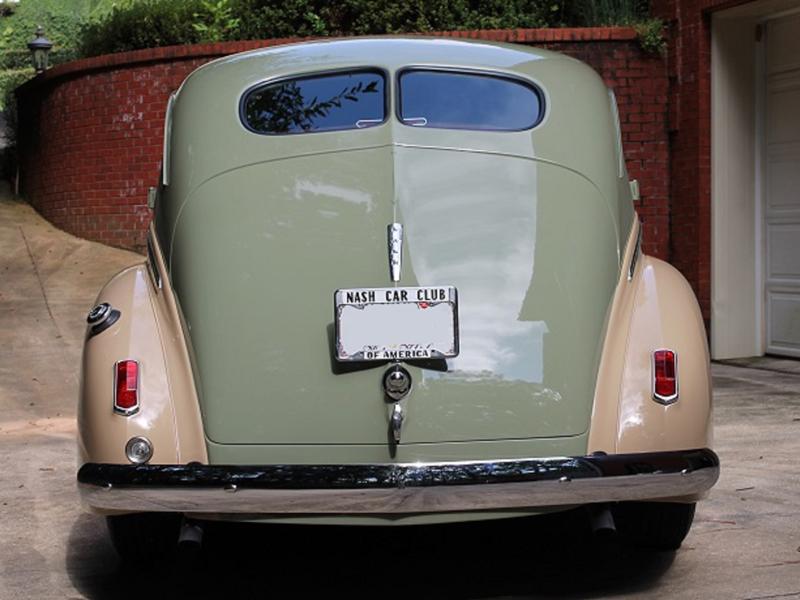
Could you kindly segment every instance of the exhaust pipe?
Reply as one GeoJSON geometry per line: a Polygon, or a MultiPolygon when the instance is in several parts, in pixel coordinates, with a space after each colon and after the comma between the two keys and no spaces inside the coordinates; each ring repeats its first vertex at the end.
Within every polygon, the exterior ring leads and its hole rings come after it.
{"type": "Polygon", "coordinates": [[[591,525],[594,535],[603,538],[610,538],[616,535],[617,532],[612,513],[608,504],[599,504],[590,506],[591,525]]]}
{"type": "Polygon", "coordinates": [[[195,556],[199,553],[203,537],[204,529],[203,522],[184,517],[179,533],[178,544],[179,553],[195,556]]]}

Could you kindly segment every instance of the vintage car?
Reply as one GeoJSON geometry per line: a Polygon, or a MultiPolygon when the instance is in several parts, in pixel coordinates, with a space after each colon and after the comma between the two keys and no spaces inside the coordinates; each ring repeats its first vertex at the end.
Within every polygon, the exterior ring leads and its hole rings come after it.
{"type": "Polygon", "coordinates": [[[417,524],[518,517],[589,506],[598,527],[616,527],[636,542],[664,548],[678,548],[692,524],[694,506],[718,480],[719,460],[711,448],[711,391],[705,330],[693,292],[676,269],[641,252],[642,227],[633,209],[637,186],[627,176],[614,95],[594,71],[576,59],[527,47],[447,39],[359,38],[284,45],[223,58],[195,70],[168,102],[160,185],[151,195],[154,210],[146,261],[117,275],[105,286],[88,318],[79,405],[79,491],[87,509],[107,516],[113,543],[124,559],[158,556],[198,537],[205,520],[300,523],[417,524]]]}

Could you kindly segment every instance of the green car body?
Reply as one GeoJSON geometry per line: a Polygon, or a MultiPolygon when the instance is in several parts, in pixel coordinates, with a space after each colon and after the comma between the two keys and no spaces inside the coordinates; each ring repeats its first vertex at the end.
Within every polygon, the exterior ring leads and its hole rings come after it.
{"type": "MultiPolygon", "coordinates": [[[[91,322],[85,350],[80,420],[81,486],[84,502],[97,512],[173,511],[198,517],[387,523],[440,521],[532,514],[594,501],[663,500],[693,504],[716,481],[718,462],[710,447],[711,400],[705,335],[691,290],[672,268],[639,253],[640,229],[625,168],[614,96],[590,67],[564,56],[524,47],[463,41],[383,38],[322,41],[271,48],[221,59],[197,69],[171,98],[167,114],[162,174],[155,205],[148,264],[119,275],[97,300],[119,311],[118,320],[102,330],[91,322]],[[336,353],[348,328],[333,303],[336,290],[437,289],[455,289],[456,356],[344,361],[336,353]],[[624,484],[595,496],[531,492],[528,501],[487,500],[502,484],[525,482],[530,465],[549,483],[573,477],[542,466],[552,458],[563,467],[576,456],[591,466],[603,456],[662,455],[697,473],[696,484],[628,493],[624,484]],[[508,87],[531,101],[531,117],[509,109],[508,124],[476,123],[459,113],[472,107],[469,97],[452,97],[453,122],[409,113],[413,75],[486,87],[499,96],[508,87]],[[207,501],[144,506],[130,499],[144,488],[170,495],[164,471],[203,480],[203,495],[214,489],[244,490],[247,480],[267,478],[256,487],[267,495],[302,490],[292,503],[207,501]],[[382,502],[361,511],[352,503],[338,504],[337,491],[359,494],[358,474],[375,467],[392,482],[376,486],[388,497],[405,488],[439,489],[442,473],[454,467],[462,498],[454,502],[382,502]],[[295,105],[290,127],[259,107],[311,81],[357,80],[373,80],[295,105]],[[129,414],[115,414],[108,402],[118,388],[108,374],[129,358],[138,361],[136,408],[129,414]],[[681,356],[674,397],[661,398],[653,391],[654,352],[665,349],[681,356]],[[357,112],[364,105],[363,118],[318,128],[341,107],[357,112]],[[389,372],[401,372],[408,387],[398,399],[386,391],[389,372]],[[533,460],[518,473],[496,482],[485,471],[533,460]],[[436,470],[435,482],[412,483],[411,467],[436,470]],[[149,445],[138,458],[124,451],[129,440],[143,438],[149,445]],[[402,228],[402,244],[393,247],[389,227],[402,228]],[[112,500],[99,500],[101,487],[119,490],[112,500]],[[331,494],[328,504],[308,500],[313,493],[331,494]]],[[[417,100],[423,104],[439,92],[423,85],[417,100]]]]}

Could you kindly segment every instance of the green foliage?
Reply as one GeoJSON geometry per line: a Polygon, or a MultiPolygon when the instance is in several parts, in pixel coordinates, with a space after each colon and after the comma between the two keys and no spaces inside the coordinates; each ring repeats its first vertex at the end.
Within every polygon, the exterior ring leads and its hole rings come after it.
{"type": "Polygon", "coordinates": [[[264,39],[294,37],[329,36],[331,32],[323,14],[326,2],[318,0],[284,0],[277,2],[273,2],[266,0],[238,0],[236,4],[237,10],[241,17],[240,27],[238,32],[240,39],[264,39]]]}
{"type": "Polygon", "coordinates": [[[6,8],[0,17],[0,78],[3,70],[18,71],[32,65],[27,43],[34,39],[37,25],[44,27],[44,35],[54,46],[48,57],[50,66],[75,59],[77,55],[76,50],[82,22],[102,9],[106,5],[110,6],[113,0],[25,0],[18,5],[6,8]]]}
{"type": "Polygon", "coordinates": [[[33,39],[36,25],[43,25],[46,37],[55,44],[50,63],[73,58],[71,50],[78,49],[82,57],[152,47],[244,39],[392,34],[454,30],[619,25],[636,25],[642,45],[649,52],[659,52],[661,23],[648,19],[648,0],[402,0],[159,0],[25,0],[0,17],[0,69],[16,67],[19,59],[3,57],[5,51],[25,51],[27,42],[33,39]]]}
{"type": "MultiPolygon", "coordinates": [[[[7,69],[0,72],[0,101],[8,119],[12,112],[16,116],[16,103],[14,99],[14,90],[34,76],[34,70],[32,66],[28,66],[20,69],[7,69]]],[[[13,141],[8,139],[8,134],[6,138],[7,142],[13,141]]]]}
{"type": "Polygon", "coordinates": [[[202,39],[199,33],[193,26],[195,13],[201,13],[204,9],[201,0],[122,0],[109,10],[85,23],[82,28],[79,45],[79,51],[82,56],[92,56],[146,48],[197,43],[202,39]]]}
{"type": "Polygon", "coordinates": [[[6,121],[6,126],[1,133],[5,142],[5,146],[0,157],[0,174],[3,178],[10,179],[14,177],[17,163],[17,144],[18,118],[17,103],[13,91],[34,75],[34,67],[30,67],[14,70],[7,69],[0,71],[0,100],[6,121]]]}
{"type": "Polygon", "coordinates": [[[215,42],[224,40],[234,36],[241,22],[241,18],[233,16],[233,10],[229,4],[229,0],[219,0],[216,2],[205,0],[200,0],[205,13],[193,13],[196,22],[192,23],[194,28],[205,41],[215,42]]]}
{"type": "Polygon", "coordinates": [[[76,48],[82,22],[94,15],[98,15],[111,6],[113,0],[22,0],[19,4],[5,7],[0,13],[0,109],[5,113],[6,127],[0,134],[5,138],[6,146],[2,154],[2,175],[7,177],[13,174],[16,157],[17,131],[17,107],[14,90],[34,75],[31,55],[26,44],[34,39],[37,25],[44,27],[44,36],[54,45],[48,57],[51,66],[77,58],[76,48]]]}
{"type": "Polygon", "coordinates": [[[333,34],[341,35],[395,34],[413,32],[510,28],[534,28],[548,26],[549,11],[546,3],[536,0],[412,0],[405,2],[395,2],[391,0],[344,0],[326,5],[323,14],[333,34]]]}
{"type": "Polygon", "coordinates": [[[667,46],[667,41],[664,35],[664,22],[657,18],[651,18],[635,26],[638,41],[642,49],[647,53],[663,56],[666,52],[667,46]]]}
{"type": "Polygon", "coordinates": [[[87,56],[151,47],[218,41],[296,37],[371,35],[459,30],[610,25],[628,25],[646,22],[648,11],[648,0],[338,0],[334,2],[327,0],[119,0],[112,8],[98,14],[83,27],[80,47],[82,55],[87,56]]]}
{"type": "Polygon", "coordinates": [[[568,2],[562,0],[560,8],[564,19],[578,26],[596,27],[601,26],[629,26],[640,22],[649,12],[648,0],[606,0],[574,1],[568,2]]]}
{"type": "Polygon", "coordinates": [[[37,24],[45,28],[45,37],[54,44],[54,48],[74,48],[79,35],[80,24],[98,4],[98,0],[24,0],[14,7],[8,9],[6,14],[0,19],[0,50],[27,50],[26,44],[34,38],[37,24]]]}

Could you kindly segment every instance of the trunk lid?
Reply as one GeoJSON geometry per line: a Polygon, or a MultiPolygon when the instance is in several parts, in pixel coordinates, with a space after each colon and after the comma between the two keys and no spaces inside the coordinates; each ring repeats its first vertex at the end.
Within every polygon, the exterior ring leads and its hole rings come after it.
{"type": "Polygon", "coordinates": [[[398,221],[405,227],[401,286],[452,285],[459,289],[460,353],[443,371],[409,365],[415,388],[404,404],[403,444],[567,437],[587,431],[607,311],[619,273],[618,231],[607,201],[590,181],[571,170],[530,158],[449,149],[388,145],[253,164],[221,175],[201,185],[184,204],[173,238],[172,275],[191,338],[207,438],[218,444],[299,444],[350,445],[387,443],[387,405],[379,382],[387,365],[376,363],[341,364],[333,359],[333,293],[340,288],[390,287],[387,225],[398,221]]]}

